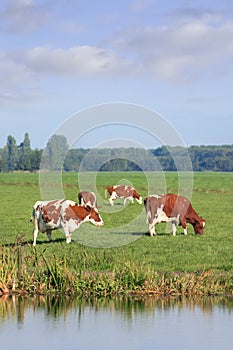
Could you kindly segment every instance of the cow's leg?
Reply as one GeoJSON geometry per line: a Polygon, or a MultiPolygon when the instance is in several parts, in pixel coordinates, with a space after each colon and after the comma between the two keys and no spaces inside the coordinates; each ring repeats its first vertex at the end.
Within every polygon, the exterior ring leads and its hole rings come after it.
{"type": "Polygon", "coordinates": [[[63,227],[66,239],[66,242],[67,244],[71,242],[72,234],[69,230],[68,227],[64,226],[63,227]]]}
{"type": "Polygon", "coordinates": [[[184,231],[184,235],[187,235],[187,227],[186,222],[184,219],[181,223],[182,226],[184,231]]]}
{"type": "Polygon", "coordinates": [[[49,242],[52,243],[52,230],[47,230],[46,232],[49,242]]]}
{"type": "Polygon", "coordinates": [[[111,206],[115,205],[113,203],[113,198],[111,197],[110,196],[109,201],[111,206]]]}
{"type": "Polygon", "coordinates": [[[124,199],[124,207],[126,204],[126,202],[128,198],[126,196],[124,199]]]}
{"type": "Polygon", "coordinates": [[[66,234],[66,242],[67,244],[71,242],[72,234],[68,234],[67,236],[66,234]]]}
{"type": "Polygon", "coordinates": [[[153,223],[151,224],[149,224],[149,228],[150,236],[155,236],[156,235],[155,228],[155,224],[153,223]]]}
{"type": "Polygon", "coordinates": [[[33,239],[33,246],[36,246],[36,241],[38,233],[38,222],[36,218],[34,220],[34,224],[33,239]]]}
{"type": "Polygon", "coordinates": [[[172,228],[173,236],[176,236],[177,227],[176,222],[172,222],[172,228]]]}
{"type": "Polygon", "coordinates": [[[38,228],[34,228],[33,235],[33,246],[36,246],[36,241],[38,233],[38,228]]]}

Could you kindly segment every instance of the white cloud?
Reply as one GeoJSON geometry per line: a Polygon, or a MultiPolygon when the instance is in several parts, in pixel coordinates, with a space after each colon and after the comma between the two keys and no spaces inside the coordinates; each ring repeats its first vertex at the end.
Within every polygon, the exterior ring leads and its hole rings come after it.
{"type": "MultiPolygon", "coordinates": [[[[39,89],[42,84],[53,77],[75,78],[98,77],[111,77],[116,76],[124,79],[128,77],[139,78],[143,76],[156,80],[163,80],[175,83],[183,83],[196,81],[205,77],[226,75],[233,58],[233,21],[223,19],[219,16],[204,16],[175,20],[163,25],[142,26],[120,31],[110,40],[102,42],[102,47],[91,45],[79,45],[66,48],[42,46],[19,50],[0,52],[0,95],[19,95],[29,91],[39,89]]],[[[24,1],[20,0],[21,9],[26,6],[34,6],[32,0],[24,1]]]]}
{"type": "Polygon", "coordinates": [[[225,22],[217,21],[211,23],[205,18],[201,19],[197,19],[161,26],[140,27],[119,33],[113,40],[113,47],[126,55],[131,55],[136,57],[135,61],[140,61],[144,68],[144,74],[153,74],[154,78],[169,80],[176,82],[183,82],[189,80],[194,80],[200,77],[200,75],[208,75],[210,71],[216,69],[221,65],[233,60],[233,22],[229,21],[225,22]]]}
{"type": "Polygon", "coordinates": [[[28,81],[30,77],[29,78],[30,75],[28,71],[24,65],[16,62],[8,57],[6,53],[0,53],[0,95],[1,97],[10,98],[15,98],[20,95],[19,94],[19,90],[21,90],[23,85],[28,81]]]}
{"type": "Polygon", "coordinates": [[[7,31],[18,34],[19,33],[35,31],[35,30],[40,29],[43,24],[49,20],[50,16],[51,4],[47,3],[39,5],[36,1],[32,0],[9,0],[7,4],[2,12],[0,13],[1,25],[7,31]]]}
{"type": "Polygon", "coordinates": [[[110,50],[100,48],[93,46],[77,46],[66,49],[52,49],[45,47],[39,47],[16,54],[18,61],[24,63],[27,67],[29,69],[35,73],[39,74],[43,73],[49,76],[52,75],[77,77],[102,75],[100,76],[110,75],[110,76],[126,70],[129,66],[129,61],[120,58],[110,50]]]}
{"type": "Polygon", "coordinates": [[[99,77],[109,77],[127,74],[131,71],[131,65],[130,61],[119,57],[110,50],[89,46],[77,46],[66,49],[56,48],[58,49],[52,49],[45,47],[40,47],[13,52],[0,52],[0,96],[10,97],[14,98],[25,95],[25,92],[29,93],[30,89],[34,90],[39,89],[39,85],[54,76],[68,78],[99,77]]]}

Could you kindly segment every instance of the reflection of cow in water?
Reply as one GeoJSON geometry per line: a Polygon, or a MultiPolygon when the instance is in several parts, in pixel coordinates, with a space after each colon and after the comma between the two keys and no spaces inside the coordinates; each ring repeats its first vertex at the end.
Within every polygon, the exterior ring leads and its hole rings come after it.
{"type": "Polygon", "coordinates": [[[90,222],[97,226],[103,226],[103,221],[97,209],[92,208],[88,206],[87,207],[79,206],[77,203],[70,200],[66,200],[62,200],[40,201],[36,202],[33,207],[32,220],[34,223],[34,239],[33,244],[35,247],[38,233],[39,229],[42,232],[46,232],[48,237],[49,241],[52,241],[52,230],[62,228],[65,234],[67,243],[71,243],[72,232],[76,230],[83,222],[90,222]]]}
{"type": "Polygon", "coordinates": [[[96,208],[97,206],[97,202],[96,197],[94,193],[94,192],[83,191],[78,193],[78,199],[79,205],[86,206],[90,206],[92,208],[96,208]]]}
{"type": "Polygon", "coordinates": [[[189,200],[185,197],[174,194],[161,195],[163,196],[155,195],[149,196],[144,199],[144,204],[147,216],[147,220],[149,224],[149,230],[151,236],[156,235],[155,228],[155,224],[162,222],[172,222],[173,235],[175,236],[178,225],[183,227],[185,236],[187,233],[186,223],[189,223],[193,225],[196,234],[203,234],[204,229],[205,225],[205,220],[200,217],[195,211],[192,206],[189,200]]]}
{"type": "Polygon", "coordinates": [[[114,186],[110,186],[106,188],[105,193],[105,197],[107,193],[108,192],[110,196],[109,201],[112,206],[113,206],[113,200],[115,200],[118,198],[124,198],[124,205],[126,204],[126,200],[128,199],[132,201],[133,204],[135,198],[139,204],[142,204],[142,198],[136,191],[132,186],[116,185],[114,186]]]}

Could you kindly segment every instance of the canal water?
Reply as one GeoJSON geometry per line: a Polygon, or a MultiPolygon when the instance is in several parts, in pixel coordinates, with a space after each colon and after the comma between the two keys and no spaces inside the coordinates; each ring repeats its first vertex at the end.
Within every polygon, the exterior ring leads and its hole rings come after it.
{"type": "Polygon", "coordinates": [[[0,297],[0,349],[17,350],[94,350],[151,350],[155,349],[162,350],[231,350],[233,346],[233,299],[227,298],[205,298],[196,300],[188,299],[146,297],[142,298],[135,298],[97,299],[83,300],[76,298],[60,298],[52,296],[31,298],[25,297],[0,297]]]}

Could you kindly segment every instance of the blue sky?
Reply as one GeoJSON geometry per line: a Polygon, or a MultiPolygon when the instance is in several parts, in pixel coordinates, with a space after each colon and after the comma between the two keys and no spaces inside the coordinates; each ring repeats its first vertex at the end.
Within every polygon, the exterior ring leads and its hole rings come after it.
{"type": "MultiPolygon", "coordinates": [[[[233,1],[139,0],[91,0],[52,0],[2,0],[0,4],[0,118],[1,122],[0,135],[0,147],[5,145],[8,134],[13,135],[19,144],[23,139],[25,131],[29,133],[32,147],[42,148],[54,132],[67,118],[84,109],[104,103],[120,102],[137,104],[158,112],[171,124],[184,141],[185,145],[220,144],[233,144],[233,16],[233,1]]],[[[81,147],[95,147],[95,140],[90,143],[87,137],[80,142],[81,147]]],[[[144,143],[148,147],[157,146],[152,139],[144,143]]],[[[116,137],[116,133],[110,131],[108,138],[116,137]]],[[[100,142],[104,142],[105,136],[104,131],[100,142]]],[[[137,128],[133,139],[137,139],[137,128]]]]}

